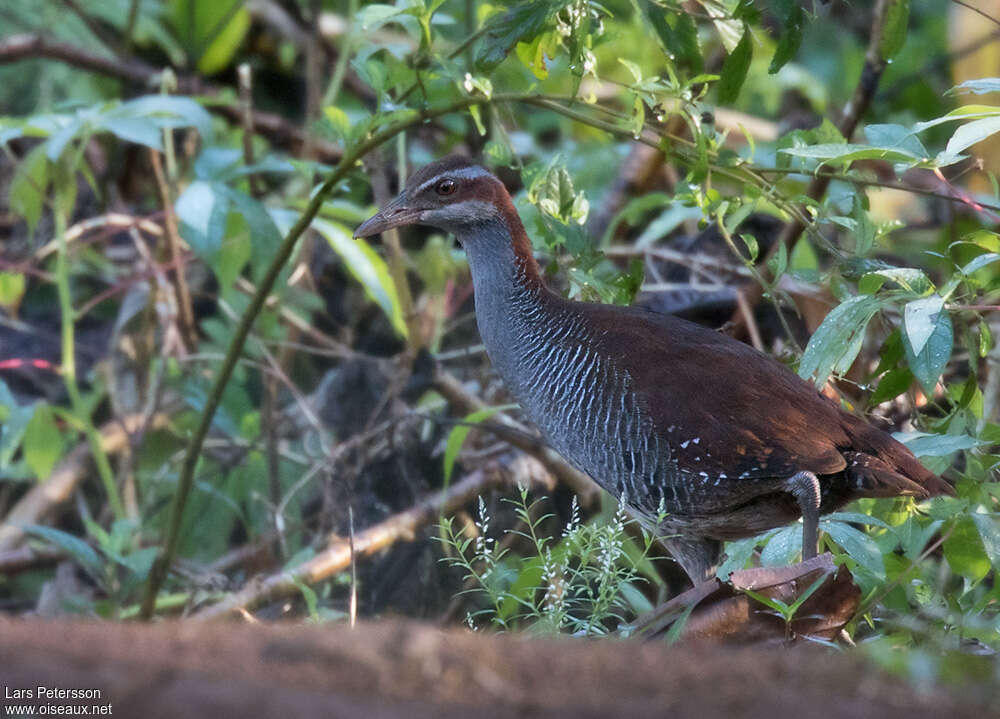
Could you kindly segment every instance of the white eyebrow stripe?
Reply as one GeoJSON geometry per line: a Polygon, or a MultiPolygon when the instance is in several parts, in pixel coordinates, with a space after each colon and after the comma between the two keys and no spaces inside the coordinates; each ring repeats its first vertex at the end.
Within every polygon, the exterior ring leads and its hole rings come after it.
{"type": "Polygon", "coordinates": [[[445,178],[456,178],[471,179],[486,175],[492,177],[492,174],[480,167],[476,166],[461,168],[456,170],[446,171],[438,174],[421,184],[413,193],[416,194],[421,192],[430,186],[445,178]]]}

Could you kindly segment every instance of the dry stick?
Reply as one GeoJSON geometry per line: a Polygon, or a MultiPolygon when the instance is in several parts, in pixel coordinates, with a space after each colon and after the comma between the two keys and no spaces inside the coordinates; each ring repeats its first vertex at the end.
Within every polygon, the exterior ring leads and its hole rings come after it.
{"type": "MultiPolygon", "coordinates": [[[[70,499],[75,489],[88,475],[89,443],[85,441],[77,445],[56,467],[48,479],[29,490],[13,507],[0,525],[0,552],[10,551],[19,546],[26,537],[25,526],[42,522],[62,504],[70,499]]],[[[101,446],[106,454],[115,454],[122,451],[128,445],[129,434],[142,428],[146,418],[139,413],[119,420],[114,420],[101,427],[99,432],[101,446]]],[[[149,427],[156,429],[166,426],[169,418],[167,413],[161,412],[153,416],[149,427]]]]}
{"type": "MultiPolygon", "coordinates": [[[[841,135],[849,142],[854,133],[861,118],[868,108],[877,89],[880,78],[887,64],[881,53],[882,33],[890,0],[877,0],[872,12],[872,28],[864,63],[858,83],[851,99],[845,107],[838,126],[841,135]]],[[[804,204],[796,214],[784,227],[777,241],[771,249],[766,259],[760,266],[760,273],[765,281],[772,279],[767,261],[776,255],[783,246],[790,254],[802,232],[808,227],[803,218],[807,217],[808,207],[804,204]]],[[[824,173],[815,176],[807,188],[806,195],[814,201],[824,197],[833,175],[824,173]]],[[[763,296],[765,286],[756,282],[745,289],[744,294],[747,304],[751,307],[755,306],[763,296]]],[[[743,312],[738,309],[731,319],[733,336],[742,336],[747,329],[743,312]]]]}
{"type": "MultiPolygon", "coordinates": [[[[237,69],[242,131],[243,131],[242,144],[244,163],[250,168],[255,164],[253,148],[253,118],[254,114],[252,96],[252,79],[251,68],[248,63],[241,63],[237,69]]],[[[257,172],[252,172],[248,177],[251,197],[260,198],[262,190],[257,172]]]]}
{"type": "Polygon", "coordinates": [[[301,584],[314,584],[349,568],[353,557],[357,559],[368,557],[399,541],[412,541],[418,530],[434,522],[443,514],[451,513],[487,491],[507,485],[506,473],[478,471],[464,478],[446,491],[440,491],[417,502],[413,507],[355,535],[352,548],[350,539],[336,538],[324,550],[308,561],[292,569],[279,572],[259,581],[250,582],[245,588],[192,615],[190,619],[201,620],[225,617],[239,610],[253,607],[267,601],[296,594],[301,584]]]}
{"type": "Polygon", "coordinates": [[[197,345],[197,333],[190,293],[187,283],[183,257],[182,242],[170,193],[158,151],[150,149],[149,155],[157,188],[164,211],[164,225],[175,282],[175,292],[177,300],[179,323],[186,347],[192,351],[197,345]]]}

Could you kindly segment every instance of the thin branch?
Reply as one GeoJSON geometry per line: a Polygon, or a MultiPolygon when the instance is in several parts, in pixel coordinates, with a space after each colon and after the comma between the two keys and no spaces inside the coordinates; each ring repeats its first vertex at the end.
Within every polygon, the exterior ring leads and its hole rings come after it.
{"type": "Polygon", "coordinates": [[[178,317],[183,338],[187,349],[192,350],[196,347],[198,338],[190,292],[188,288],[180,234],[171,196],[158,151],[150,149],[149,155],[155,181],[164,213],[164,223],[170,261],[174,274],[174,289],[178,307],[178,317]]]}

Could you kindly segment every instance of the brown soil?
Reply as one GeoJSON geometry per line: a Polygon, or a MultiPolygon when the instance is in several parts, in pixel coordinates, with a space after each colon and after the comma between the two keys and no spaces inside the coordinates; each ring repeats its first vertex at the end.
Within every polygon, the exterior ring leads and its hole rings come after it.
{"type": "Polygon", "coordinates": [[[353,629],[343,626],[212,624],[172,622],[154,625],[0,620],[0,682],[7,688],[45,686],[99,689],[117,717],[348,717],[421,719],[425,717],[693,717],[697,719],[768,717],[805,719],[833,717],[935,719],[991,716],[991,690],[953,692],[939,688],[922,692],[873,668],[859,653],[841,653],[815,646],[738,648],[705,644],[670,648],[658,642],[564,640],[539,640],[510,636],[487,636],[408,623],[365,624],[353,629]]]}

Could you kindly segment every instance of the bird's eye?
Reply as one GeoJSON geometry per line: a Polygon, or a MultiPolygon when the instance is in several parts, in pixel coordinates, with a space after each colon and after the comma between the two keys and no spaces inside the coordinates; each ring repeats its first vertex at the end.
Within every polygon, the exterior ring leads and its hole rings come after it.
{"type": "Polygon", "coordinates": [[[452,180],[448,179],[444,179],[436,185],[436,192],[440,195],[450,195],[456,190],[456,183],[452,180]]]}

